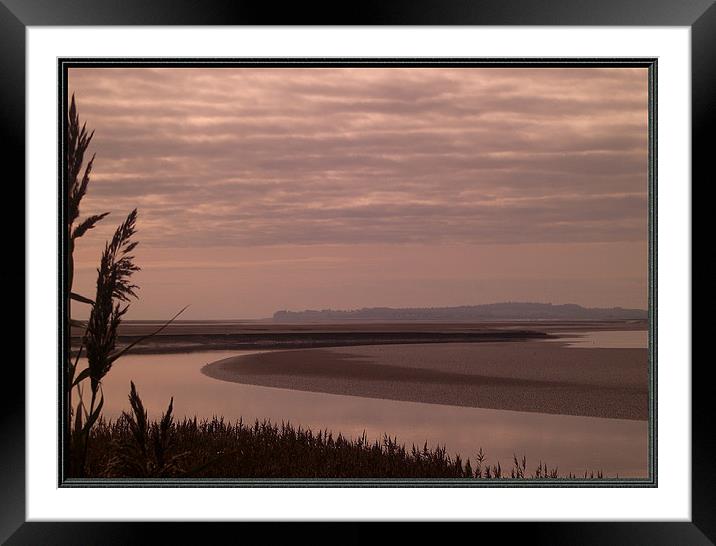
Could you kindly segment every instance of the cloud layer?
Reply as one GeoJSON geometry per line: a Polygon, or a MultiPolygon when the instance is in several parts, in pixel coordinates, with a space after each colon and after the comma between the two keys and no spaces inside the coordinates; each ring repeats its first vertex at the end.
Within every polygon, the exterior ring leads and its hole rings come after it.
{"type": "Polygon", "coordinates": [[[158,247],[177,247],[403,243],[431,244],[454,243],[477,244],[629,242],[646,241],[647,181],[647,73],[645,69],[417,69],[254,69],[71,69],[69,87],[76,95],[81,118],[96,132],[92,148],[98,153],[84,213],[140,209],[142,245],[158,247]]]}

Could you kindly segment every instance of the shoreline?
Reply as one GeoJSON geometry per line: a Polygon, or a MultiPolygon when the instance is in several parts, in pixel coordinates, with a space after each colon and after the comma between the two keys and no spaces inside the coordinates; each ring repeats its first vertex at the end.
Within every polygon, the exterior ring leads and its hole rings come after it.
{"type": "MultiPolygon", "coordinates": [[[[179,322],[170,324],[160,333],[132,348],[132,354],[182,353],[217,350],[271,350],[395,344],[436,343],[473,343],[542,340],[558,341],[569,334],[592,331],[629,330],[646,330],[646,324],[639,321],[513,321],[469,322],[426,322],[290,324],[208,322],[179,322]]],[[[121,326],[118,341],[119,349],[155,330],[159,325],[145,322],[131,322],[121,326]]],[[[82,332],[77,328],[72,328],[71,354],[76,354],[82,332]]]]}
{"type": "MultiPolygon", "coordinates": [[[[532,330],[509,330],[499,331],[490,330],[469,332],[393,331],[301,332],[242,333],[230,334],[206,334],[158,335],[132,349],[132,354],[152,354],[193,352],[215,350],[272,350],[330,348],[359,346],[462,343],[521,342],[531,340],[557,340],[559,336],[532,330]]],[[[119,348],[136,340],[140,336],[119,336],[119,348]]],[[[76,354],[77,346],[73,346],[71,354],[76,354]]]]}

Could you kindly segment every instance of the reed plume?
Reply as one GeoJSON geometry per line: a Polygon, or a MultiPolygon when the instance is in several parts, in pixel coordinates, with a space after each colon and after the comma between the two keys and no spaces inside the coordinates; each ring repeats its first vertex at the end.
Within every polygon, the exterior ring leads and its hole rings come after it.
{"type": "Polygon", "coordinates": [[[68,191],[67,198],[67,227],[68,259],[67,288],[71,298],[84,303],[91,303],[90,299],[72,293],[73,275],[74,271],[73,252],[76,239],[81,237],[109,214],[109,212],[93,215],[79,222],[80,204],[88,189],[95,155],[90,158],[82,173],[85,155],[94,135],[94,131],[88,134],[85,123],[80,126],[80,122],[74,95],[73,93],[66,121],[65,150],[65,179],[68,191]]]}
{"type": "Polygon", "coordinates": [[[96,392],[102,379],[110,371],[113,362],[120,356],[115,351],[117,342],[118,328],[129,307],[128,300],[136,297],[137,286],[130,283],[130,276],[141,269],[134,262],[131,253],[138,243],[132,239],[136,232],[137,209],[134,209],[116,230],[111,240],[106,244],[97,273],[96,294],[87,327],[86,340],[86,347],[88,363],[88,376],[90,377],[92,393],[96,392]]]}
{"type": "MultiPolygon", "coordinates": [[[[135,264],[132,252],[139,243],[133,240],[136,233],[137,209],[133,210],[115,231],[113,237],[105,245],[97,272],[96,290],[94,299],[72,292],[74,264],[73,255],[75,241],[84,235],[109,214],[108,212],[90,216],[79,221],[80,205],[88,189],[95,156],[93,155],[85,165],[85,155],[95,133],[87,131],[86,124],[81,125],[73,94],[68,114],[65,144],[65,179],[67,186],[67,239],[68,249],[67,300],[69,325],[83,328],[80,346],[74,358],[68,355],[65,370],[65,398],[67,406],[66,418],[70,452],[70,474],[77,476],[84,476],[92,427],[100,417],[104,401],[101,385],[103,379],[111,369],[114,362],[138,343],[160,332],[182,313],[186,307],[156,330],[121,348],[117,348],[119,327],[129,308],[129,300],[137,297],[138,286],[131,283],[131,276],[141,269],[135,264]],[[71,300],[79,301],[92,307],[87,323],[71,318],[71,300]],[[88,408],[83,401],[83,384],[89,379],[91,400],[88,408]],[[84,347],[89,367],[77,373],[78,363],[84,347]],[[79,401],[75,411],[72,402],[72,391],[76,388],[79,395],[79,401]]],[[[171,404],[167,415],[171,416],[171,404]]]]}

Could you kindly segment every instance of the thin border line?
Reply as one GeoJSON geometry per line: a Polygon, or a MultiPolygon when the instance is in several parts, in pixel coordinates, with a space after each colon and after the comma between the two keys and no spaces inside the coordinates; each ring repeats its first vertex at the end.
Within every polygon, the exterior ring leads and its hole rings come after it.
{"type": "Polygon", "coordinates": [[[652,57],[638,58],[543,58],[416,58],[412,57],[360,58],[331,57],[311,58],[128,58],[120,57],[93,58],[58,58],[58,181],[59,203],[58,225],[59,241],[58,269],[59,315],[58,319],[59,337],[63,342],[59,352],[58,427],[59,448],[58,487],[163,487],[447,487],[545,487],[549,488],[572,487],[602,488],[624,487],[633,488],[657,486],[657,361],[656,357],[657,335],[656,251],[657,235],[656,193],[657,157],[657,59],[652,57]],[[452,66],[464,68],[506,67],[535,68],[560,67],[648,68],[648,321],[649,401],[647,478],[595,479],[492,479],[446,478],[424,479],[254,479],[250,478],[218,479],[205,478],[193,479],[82,479],[65,477],[67,465],[67,442],[64,418],[66,411],[64,364],[69,350],[69,327],[66,319],[67,313],[66,282],[67,230],[63,228],[68,215],[64,176],[64,147],[68,69],[86,67],[94,68],[128,66],[135,68],[174,67],[178,68],[299,67],[319,68],[382,67],[386,66],[431,68],[452,66]]]}

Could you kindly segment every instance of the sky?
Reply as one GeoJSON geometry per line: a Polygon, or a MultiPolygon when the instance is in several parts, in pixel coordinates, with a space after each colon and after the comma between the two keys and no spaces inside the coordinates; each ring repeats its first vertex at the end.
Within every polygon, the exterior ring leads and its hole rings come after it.
{"type": "Polygon", "coordinates": [[[133,280],[141,287],[128,319],[162,319],[190,303],[182,319],[263,319],[278,310],[443,306],[522,301],[647,308],[647,69],[613,68],[214,68],[72,68],[68,75],[69,92],[75,95],[80,117],[95,134],[89,151],[96,154],[89,190],[81,206],[82,217],[110,210],[110,216],[77,243],[75,290],[91,296],[103,243],[132,208],[139,210],[136,262],[142,269],[133,280]]]}

